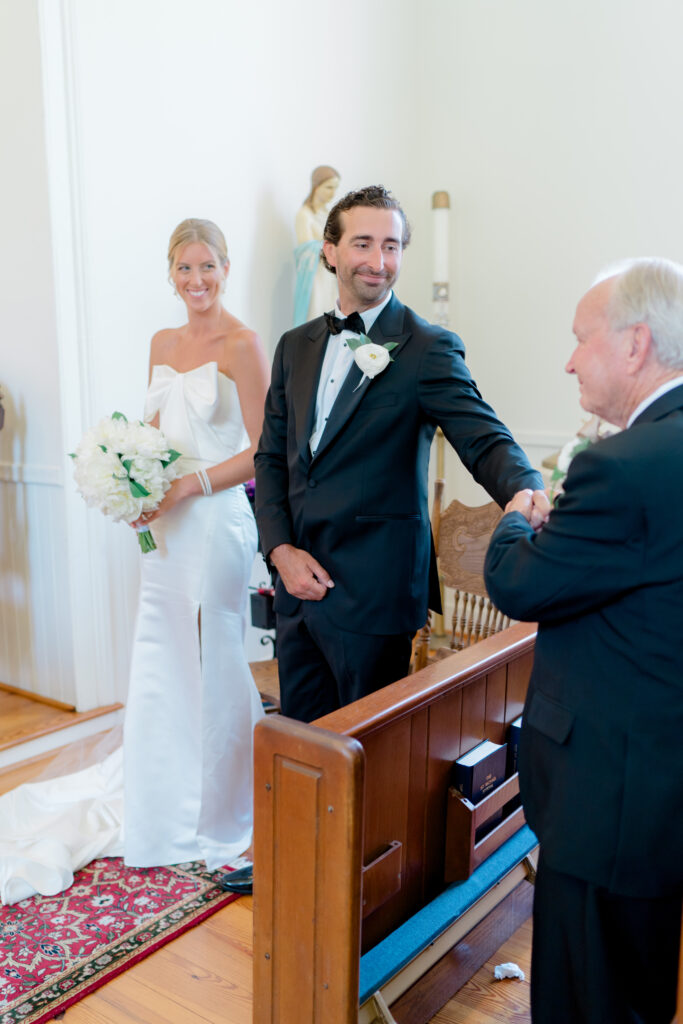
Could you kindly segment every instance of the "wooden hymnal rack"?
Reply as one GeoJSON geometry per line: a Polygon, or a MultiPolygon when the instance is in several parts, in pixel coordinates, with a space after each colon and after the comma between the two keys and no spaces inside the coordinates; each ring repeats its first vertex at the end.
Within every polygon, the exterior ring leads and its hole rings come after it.
{"type": "Polygon", "coordinates": [[[519,794],[519,774],[515,773],[475,806],[452,786],[448,790],[446,824],[446,846],[444,868],[444,881],[448,884],[468,878],[473,871],[526,822],[522,806],[514,810],[480,841],[476,841],[477,830],[483,826],[511,800],[519,794]]]}

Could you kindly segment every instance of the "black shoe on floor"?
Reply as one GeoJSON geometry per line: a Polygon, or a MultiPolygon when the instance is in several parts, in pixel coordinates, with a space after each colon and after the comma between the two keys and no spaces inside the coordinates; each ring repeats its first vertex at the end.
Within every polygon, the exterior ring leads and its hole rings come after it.
{"type": "Polygon", "coordinates": [[[249,895],[253,893],[253,864],[248,865],[235,871],[231,871],[221,876],[216,882],[222,889],[242,895],[249,895]]]}

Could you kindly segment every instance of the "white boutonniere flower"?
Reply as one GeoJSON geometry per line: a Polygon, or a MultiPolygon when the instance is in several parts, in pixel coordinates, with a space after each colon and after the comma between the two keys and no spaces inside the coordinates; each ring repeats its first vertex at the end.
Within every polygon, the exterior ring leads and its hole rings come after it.
{"type": "Polygon", "coordinates": [[[388,342],[382,345],[375,344],[366,334],[361,334],[356,338],[348,338],[348,344],[354,354],[354,360],[364,375],[354,391],[362,385],[366,379],[372,379],[385,370],[392,358],[389,354],[391,350],[397,346],[397,342],[388,342]]]}

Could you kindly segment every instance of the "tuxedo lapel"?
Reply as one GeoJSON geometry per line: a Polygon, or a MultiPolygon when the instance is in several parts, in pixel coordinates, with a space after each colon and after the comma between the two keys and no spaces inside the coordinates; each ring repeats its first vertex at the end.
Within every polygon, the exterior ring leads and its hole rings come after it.
{"type": "MultiPolygon", "coordinates": [[[[315,458],[319,457],[349,421],[355,411],[375,382],[369,379],[363,380],[363,374],[354,361],[336,399],[318,446],[315,458]]],[[[397,346],[390,351],[393,360],[411,334],[402,332],[404,306],[393,296],[370,330],[369,337],[377,344],[382,345],[386,342],[394,342],[397,346]]],[[[382,374],[391,374],[392,365],[391,361],[382,374]]]]}
{"type": "MultiPolygon", "coordinates": [[[[397,345],[390,353],[393,360],[396,359],[402,347],[410,336],[410,332],[403,332],[404,317],[405,307],[393,296],[390,302],[380,315],[369,332],[369,336],[374,343],[381,345],[392,342],[397,345]]],[[[390,372],[391,365],[383,372],[390,372]]]]}
{"type": "Polygon", "coordinates": [[[324,319],[320,317],[310,323],[306,328],[307,332],[299,347],[299,356],[293,377],[293,400],[295,417],[297,446],[302,459],[307,463],[311,460],[309,443],[314,424],[316,400],[320,375],[325,353],[328,336],[327,326],[324,319]]]}

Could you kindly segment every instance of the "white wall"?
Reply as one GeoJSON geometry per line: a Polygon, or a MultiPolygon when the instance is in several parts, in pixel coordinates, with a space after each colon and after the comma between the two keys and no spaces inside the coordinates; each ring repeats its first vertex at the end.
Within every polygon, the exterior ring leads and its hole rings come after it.
{"type": "MultiPolygon", "coordinates": [[[[467,343],[468,361],[487,398],[530,451],[543,452],[545,439],[569,438],[586,416],[578,405],[576,382],[562,372],[572,348],[571,326],[576,302],[603,264],[627,256],[660,255],[683,261],[682,142],[680,130],[683,71],[679,53],[683,24],[683,7],[674,0],[657,0],[644,6],[639,0],[576,0],[568,5],[541,0],[435,0],[431,6],[434,45],[429,82],[432,109],[431,162],[453,199],[453,322],[467,343]]],[[[457,477],[460,490],[467,490],[467,482],[457,477]]]]}
{"type": "Polygon", "coordinates": [[[291,4],[195,1],[190,18],[185,0],[141,3],[137,0],[72,0],[75,75],[78,101],[82,202],[87,256],[85,267],[96,411],[107,412],[118,403],[133,411],[141,407],[145,383],[149,336],[162,325],[177,323],[184,312],[166,280],[165,246],[174,224],[186,216],[208,216],[224,227],[233,263],[225,304],[261,334],[270,349],[291,320],[293,285],[293,216],[307,192],[311,168],[322,161],[339,167],[345,189],[370,178],[385,178],[405,190],[414,177],[393,143],[405,119],[414,122],[417,98],[394,105],[388,85],[410,50],[406,23],[392,19],[392,33],[377,55],[373,39],[395,7],[388,1],[362,5],[366,29],[360,39],[328,56],[320,41],[334,39],[339,14],[336,5],[300,0],[294,17],[291,4]],[[370,83],[358,69],[372,68],[370,83]]]}

